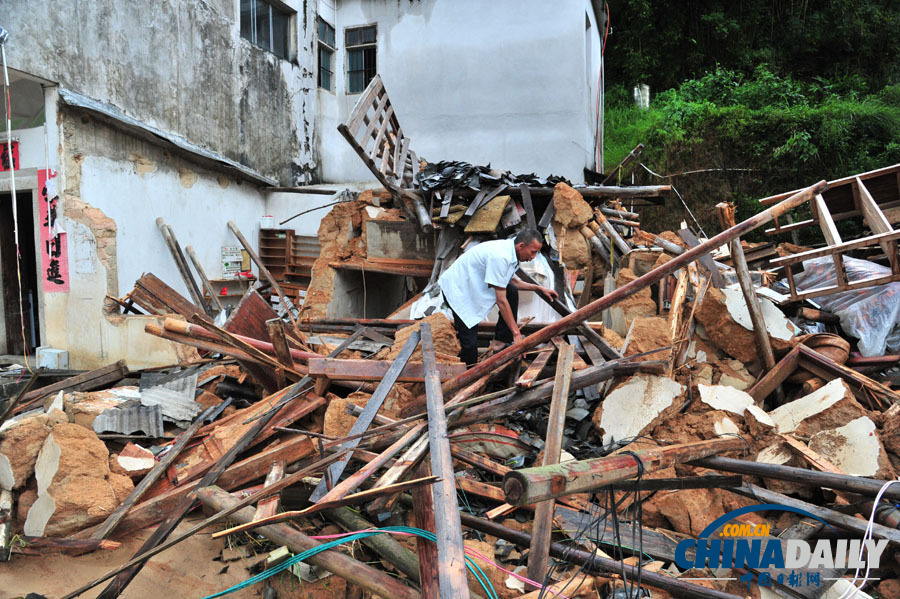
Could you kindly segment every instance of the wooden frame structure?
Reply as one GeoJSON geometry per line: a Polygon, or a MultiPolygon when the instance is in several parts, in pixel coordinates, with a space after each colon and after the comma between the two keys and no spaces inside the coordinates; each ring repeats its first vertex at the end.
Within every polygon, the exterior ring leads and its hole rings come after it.
{"type": "MultiPolygon", "coordinates": [[[[765,230],[768,235],[794,231],[816,225],[821,229],[827,245],[823,248],[772,260],[772,266],[784,266],[793,300],[812,298],[837,292],[863,288],[900,280],[897,240],[900,236],[900,231],[895,231],[891,222],[900,222],[900,210],[894,216],[895,209],[900,209],[900,164],[847,177],[827,183],[828,189],[814,197],[810,205],[813,218],[781,226],[776,216],[773,228],[765,230]],[[888,259],[891,270],[890,274],[852,282],[848,280],[843,265],[842,256],[847,252],[875,246],[879,245],[888,259]],[[823,256],[832,256],[838,281],[835,285],[798,292],[793,278],[792,265],[823,256]],[[839,221],[861,216],[866,227],[872,231],[872,235],[848,242],[842,240],[835,223],[839,221]]],[[[789,192],[760,200],[760,204],[766,206],[782,200],[795,192],[789,192]]]]}
{"type": "Polygon", "coordinates": [[[418,158],[410,146],[410,139],[404,135],[380,76],[376,74],[366,88],[345,122],[338,126],[339,131],[382,185],[396,197],[412,212],[421,227],[429,229],[432,225],[430,216],[420,195],[406,188],[411,186],[413,178],[418,171],[418,158]]]}

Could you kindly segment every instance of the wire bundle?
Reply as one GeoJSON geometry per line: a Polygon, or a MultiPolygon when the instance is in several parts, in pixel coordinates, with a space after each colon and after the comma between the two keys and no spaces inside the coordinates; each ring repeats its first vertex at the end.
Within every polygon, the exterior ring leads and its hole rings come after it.
{"type": "MultiPolygon", "coordinates": [[[[336,547],[347,542],[358,540],[375,535],[388,533],[417,536],[436,543],[436,536],[432,532],[416,528],[403,526],[390,526],[382,528],[338,535],[338,538],[302,552],[290,558],[278,565],[220,592],[204,597],[204,599],[212,599],[226,595],[250,586],[288,569],[295,564],[306,560],[322,552],[336,547]]],[[[489,599],[500,599],[485,573],[470,557],[466,556],[466,566],[484,590],[489,599]]]]}

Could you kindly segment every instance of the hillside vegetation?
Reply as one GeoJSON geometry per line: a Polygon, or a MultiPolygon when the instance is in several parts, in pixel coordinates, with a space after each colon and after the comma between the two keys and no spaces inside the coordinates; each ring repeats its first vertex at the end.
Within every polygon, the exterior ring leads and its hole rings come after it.
{"type": "MultiPolygon", "coordinates": [[[[610,4],[613,28],[606,53],[607,70],[605,166],[612,169],[639,141],[647,146],[640,160],[663,179],[638,166],[635,175],[641,183],[674,183],[704,227],[718,232],[713,206],[720,201],[736,201],[739,219],[759,210],[755,199],[810,184],[900,162],[900,42],[884,28],[900,24],[900,8],[886,8],[890,3],[825,4],[814,10],[805,3],[700,3],[692,9],[657,6],[640,0],[621,3],[617,21],[615,3],[610,4]],[[650,83],[653,94],[649,111],[634,107],[631,88],[637,82],[650,83]],[[866,32],[860,25],[865,14],[872,19],[866,32]],[[706,5],[706,12],[698,13],[696,7],[706,5]]],[[[675,227],[687,214],[676,197],[665,209],[645,209],[643,221],[649,230],[675,227]]]]}

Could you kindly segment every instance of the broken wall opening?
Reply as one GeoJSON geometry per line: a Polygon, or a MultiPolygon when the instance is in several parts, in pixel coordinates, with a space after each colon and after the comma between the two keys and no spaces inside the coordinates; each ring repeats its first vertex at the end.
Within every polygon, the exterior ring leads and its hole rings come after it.
{"type": "Polygon", "coordinates": [[[406,298],[406,276],[341,269],[337,269],[334,279],[334,292],[327,309],[327,318],[384,318],[396,310],[397,306],[403,304],[406,298]]]}

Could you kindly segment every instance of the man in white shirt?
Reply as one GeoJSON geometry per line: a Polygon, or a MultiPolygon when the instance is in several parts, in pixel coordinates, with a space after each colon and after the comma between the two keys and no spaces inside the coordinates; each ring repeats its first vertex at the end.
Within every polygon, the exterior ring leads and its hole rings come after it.
{"type": "Polygon", "coordinates": [[[517,324],[518,290],[535,291],[555,299],[559,296],[553,289],[523,282],[513,276],[521,263],[533,260],[542,247],[542,235],[535,229],[523,229],[512,239],[482,242],[460,256],[439,278],[438,284],[446,301],[453,312],[456,331],[461,346],[460,357],[469,367],[477,361],[477,326],[496,303],[500,314],[496,327],[492,347],[496,349],[503,345],[518,341],[523,338],[517,324]]]}

